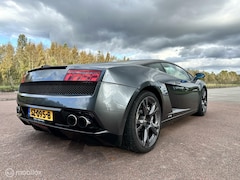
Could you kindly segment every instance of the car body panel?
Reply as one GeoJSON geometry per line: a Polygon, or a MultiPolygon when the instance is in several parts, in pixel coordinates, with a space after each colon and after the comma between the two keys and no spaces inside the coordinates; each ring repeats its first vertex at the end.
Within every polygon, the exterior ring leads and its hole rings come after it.
{"type": "MultiPolygon", "coordinates": [[[[24,82],[20,86],[19,92],[17,96],[18,110],[18,117],[27,124],[31,124],[35,123],[50,127],[88,134],[113,134],[121,138],[123,134],[129,111],[130,111],[134,101],[141,91],[145,90],[152,91],[157,96],[162,107],[162,122],[166,121],[189,114],[194,114],[197,110],[199,105],[202,89],[206,85],[200,80],[195,80],[189,74],[190,80],[183,80],[153,68],[146,66],[148,64],[166,62],[157,60],[143,60],[139,61],[134,61],[114,63],[106,63],[86,65],[52,66],[45,66],[29,71],[25,77],[24,82]],[[63,94],[59,93],[53,94],[47,94],[40,87],[48,88],[48,86],[38,86],[38,84],[48,82],[51,93],[51,83],[57,82],[61,83],[59,87],[65,87],[63,80],[69,69],[88,69],[101,70],[101,75],[99,81],[94,84],[94,91],[90,94],[63,94]],[[93,118],[98,127],[91,131],[91,127],[87,130],[82,128],[72,127],[66,124],[66,117],[71,113],[75,113],[78,117],[84,115],[93,118]],[[26,113],[30,107],[42,109],[51,110],[56,114],[56,122],[46,122],[31,118],[26,113]],[[29,86],[24,89],[24,84],[29,86]],[[39,88],[36,90],[33,88],[39,88]]],[[[65,92],[69,92],[68,88],[65,92]]]]}
{"type": "Polygon", "coordinates": [[[198,108],[198,104],[196,104],[196,100],[197,102],[199,98],[199,91],[200,87],[198,85],[187,82],[181,83],[182,82],[178,82],[174,81],[176,82],[167,82],[166,84],[169,94],[170,99],[172,106],[172,107],[181,109],[190,108],[194,110],[195,110],[198,108]]]}

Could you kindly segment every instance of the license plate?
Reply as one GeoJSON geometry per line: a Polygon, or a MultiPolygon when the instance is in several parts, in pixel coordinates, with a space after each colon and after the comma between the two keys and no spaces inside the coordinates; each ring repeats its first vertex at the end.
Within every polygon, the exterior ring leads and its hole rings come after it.
{"type": "Polygon", "coordinates": [[[33,118],[40,119],[40,120],[53,121],[53,112],[48,110],[37,109],[33,108],[29,108],[29,116],[33,118]]]}

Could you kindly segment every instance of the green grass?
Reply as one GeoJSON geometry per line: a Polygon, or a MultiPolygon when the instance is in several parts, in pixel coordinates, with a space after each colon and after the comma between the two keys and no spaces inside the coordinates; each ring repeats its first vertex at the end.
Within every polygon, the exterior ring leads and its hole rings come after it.
{"type": "Polygon", "coordinates": [[[210,88],[221,88],[234,87],[239,87],[240,85],[240,84],[214,84],[211,83],[207,84],[207,87],[210,88]]]}
{"type": "Polygon", "coordinates": [[[17,91],[19,87],[19,85],[15,85],[13,86],[0,86],[0,92],[10,92],[17,91]]]}

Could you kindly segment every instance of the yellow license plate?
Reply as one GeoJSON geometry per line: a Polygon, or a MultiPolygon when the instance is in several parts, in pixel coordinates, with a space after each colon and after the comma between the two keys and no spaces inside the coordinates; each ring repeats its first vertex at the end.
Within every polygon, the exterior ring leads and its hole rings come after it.
{"type": "Polygon", "coordinates": [[[39,119],[49,121],[53,121],[53,112],[48,110],[44,110],[40,109],[30,108],[29,111],[29,115],[30,117],[39,119]]]}

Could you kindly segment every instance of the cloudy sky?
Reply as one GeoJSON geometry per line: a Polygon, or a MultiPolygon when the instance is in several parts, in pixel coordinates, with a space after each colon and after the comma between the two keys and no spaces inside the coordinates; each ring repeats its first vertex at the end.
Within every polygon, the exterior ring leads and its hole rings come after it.
{"type": "Polygon", "coordinates": [[[9,42],[15,45],[19,34],[25,34],[30,41],[37,43],[42,42],[47,48],[52,40],[61,44],[66,43],[70,46],[75,46],[82,50],[90,50],[93,52],[100,50],[105,53],[108,52],[120,58],[124,56],[134,59],[153,58],[169,60],[178,64],[186,68],[218,72],[222,70],[235,71],[240,74],[240,4],[239,0],[203,0],[199,1],[193,0],[150,0],[146,1],[138,0],[0,0],[0,44],[5,44],[9,42]]]}

